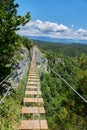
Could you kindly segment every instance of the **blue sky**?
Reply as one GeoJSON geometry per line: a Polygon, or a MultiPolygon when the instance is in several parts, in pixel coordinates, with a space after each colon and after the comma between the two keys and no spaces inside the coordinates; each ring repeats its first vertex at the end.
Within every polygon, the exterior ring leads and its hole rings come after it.
{"type": "Polygon", "coordinates": [[[21,35],[36,36],[42,36],[54,38],[62,38],[83,39],[87,39],[87,0],[15,0],[15,2],[19,3],[18,14],[23,15],[25,15],[27,11],[31,13],[31,21],[25,25],[25,27],[20,26],[20,31],[17,32],[21,35]]]}

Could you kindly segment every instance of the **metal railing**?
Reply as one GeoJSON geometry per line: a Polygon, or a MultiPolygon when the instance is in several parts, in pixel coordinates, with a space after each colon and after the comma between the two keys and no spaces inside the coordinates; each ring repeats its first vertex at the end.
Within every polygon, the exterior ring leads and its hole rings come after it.
{"type": "Polygon", "coordinates": [[[78,96],[86,103],[87,103],[87,99],[85,98],[72,87],[65,79],[61,77],[62,76],[58,74],[55,70],[50,67],[49,67],[52,72],[56,74],[55,75],[61,79],[69,88],[71,88],[74,93],[78,96]]]}
{"type": "Polygon", "coordinates": [[[4,80],[0,82],[0,90],[2,93],[1,94],[0,104],[2,104],[2,103],[7,96],[11,94],[11,90],[17,88],[17,87],[19,84],[22,78],[25,77],[29,69],[29,63],[28,59],[24,59],[21,63],[21,64],[16,67],[15,70],[12,71],[4,80]],[[3,90],[5,92],[2,92],[3,90]]]}

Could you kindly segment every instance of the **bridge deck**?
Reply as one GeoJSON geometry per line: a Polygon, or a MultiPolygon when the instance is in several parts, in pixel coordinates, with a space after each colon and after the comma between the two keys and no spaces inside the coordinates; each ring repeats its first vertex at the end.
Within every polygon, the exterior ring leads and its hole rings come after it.
{"type": "Polygon", "coordinates": [[[45,118],[45,115],[44,114],[46,113],[44,108],[43,105],[44,101],[43,103],[43,98],[40,96],[42,95],[40,89],[40,81],[36,66],[35,57],[35,55],[33,51],[33,55],[31,63],[30,70],[28,78],[28,81],[26,87],[25,96],[23,100],[24,106],[22,108],[22,116],[25,116],[27,117],[27,119],[24,117],[24,120],[22,120],[20,125],[19,130],[48,130],[48,127],[47,122],[45,118]],[[25,115],[31,115],[32,114],[33,119],[31,120],[32,119],[28,116],[25,115]],[[31,95],[32,97],[31,99],[30,97],[31,95]],[[43,117],[42,119],[42,115],[44,115],[43,117]],[[29,94],[29,97],[26,97],[28,96],[29,94]],[[36,97],[33,96],[35,95],[36,97]],[[29,106],[26,106],[27,105],[29,106]]]}

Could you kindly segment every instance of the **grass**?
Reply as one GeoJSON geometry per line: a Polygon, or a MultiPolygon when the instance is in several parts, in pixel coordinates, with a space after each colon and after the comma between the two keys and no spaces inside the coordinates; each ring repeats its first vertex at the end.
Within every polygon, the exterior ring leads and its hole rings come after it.
{"type": "MultiPolygon", "coordinates": [[[[23,79],[20,83],[20,84],[17,89],[13,90],[12,89],[12,94],[10,96],[6,97],[4,101],[0,106],[0,130],[18,130],[19,124],[20,126],[20,121],[22,117],[21,118],[21,113],[22,103],[24,95],[25,87],[25,79],[23,79]]],[[[27,75],[26,78],[27,80],[27,75]]]]}

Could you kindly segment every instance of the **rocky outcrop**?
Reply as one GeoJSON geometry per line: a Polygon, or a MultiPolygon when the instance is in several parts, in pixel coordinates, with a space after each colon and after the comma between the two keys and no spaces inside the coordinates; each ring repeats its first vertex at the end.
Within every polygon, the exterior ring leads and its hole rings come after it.
{"type": "Polygon", "coordinates": [[[12,73],[5,78],[5,80],[3,80],[0,84],[0,89],[2,94],[7,92],[8,90],[8,93],[6,94],[10,95],[11,91],[9,90],[14,89],[16,89],[18,87],[19,83],[21,80],[22,79],[26,76],[26,74],[29,69],[29,61],[30,63],[29,58],[29,52],[22,44],[20,48],[20,49],[16,51],[15,52],[14,57],[12,57],[12,63],[13,61],[12,65],[12,69],[13,67],[12,73]]]}
{"type": "Polygon", "coordinates": [[[45,73],[47,72],[47,63],[48,61],[46,57],[45,58],[45,54],[43,54],[37,46],[34,46],[31,51],[31,57],[32,55],[32,51],[34,51],[36,60],[36,65],[37,67],[42,69],[41,72],[42,70],[44,74],[45,73]]]}
{"type": "Polygon", "coordinates": [[[45,58],[45,54],[42,53],[37,46],[32,47],[31,52],[30,50],[30,55],[29,52],[23,45],[19,48],[21,49],[17,51],[15,51],[15,54],[13,58],[12,58],[13,60],[12,67],[14,71],[12,71],[12,73],[5,78],[5,80],[0,83],[0,87],[1,85],[0,89],[2,93],[2,96],[4,93],[4,95],[1,100],[0,103],[2,103],[2,102],[6,96],[11,94],[11,90],[14,89],[16,89],[18,86],[22,78],[23,79],[25,76],[26,78],[26,75],[29,69],[29,65],[31,58],[32,60],[32,55],[33,51],[35,53],[36,63],[37,68],[40,70],[40,74],[46,73],[47,71],[47,61],[48,63],[46,56],[45,58]]]}

